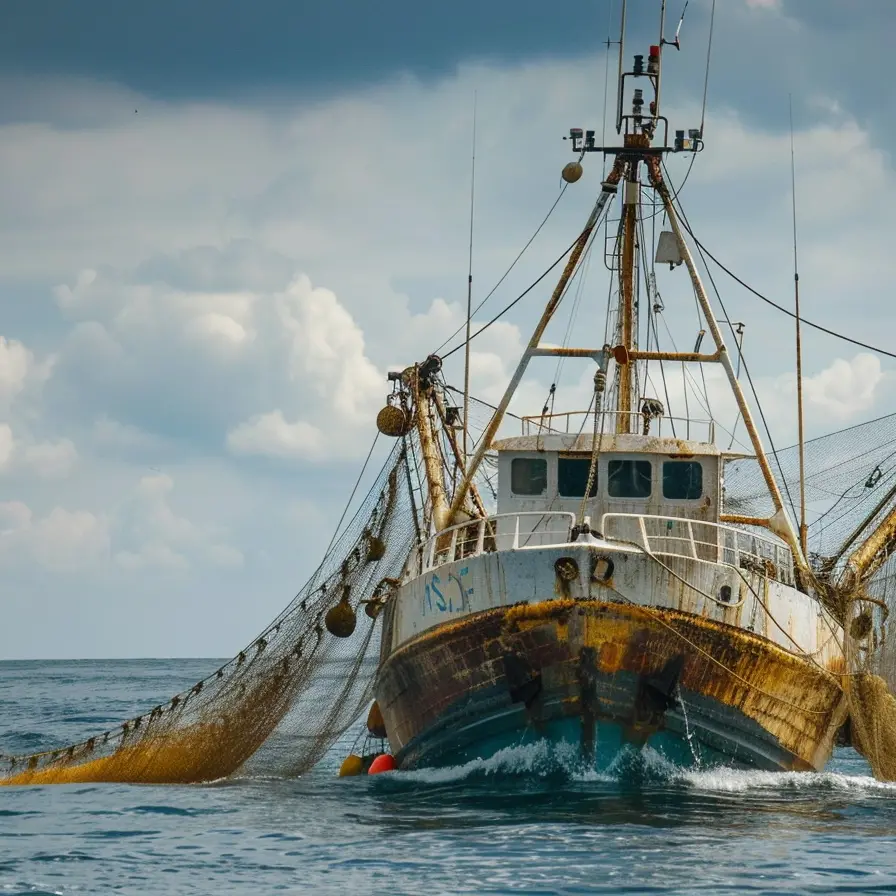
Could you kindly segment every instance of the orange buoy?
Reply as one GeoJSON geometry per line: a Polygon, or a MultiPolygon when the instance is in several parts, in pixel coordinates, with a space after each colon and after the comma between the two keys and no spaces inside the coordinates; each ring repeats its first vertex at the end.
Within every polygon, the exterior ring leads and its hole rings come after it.
{"type": "Polygon", "coordinates": [[[380,754],[372,762],[368,771],[369,776],[385,772],[396,770],[397,767],[393,756],[389,754],[380,754]]]}

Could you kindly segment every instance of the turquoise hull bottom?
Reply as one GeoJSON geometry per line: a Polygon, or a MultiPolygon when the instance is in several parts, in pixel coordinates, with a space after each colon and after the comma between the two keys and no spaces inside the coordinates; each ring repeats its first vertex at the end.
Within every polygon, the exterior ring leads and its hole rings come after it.
{"type": "Polygon", "coordinates": [[[565,765],[602,773],[614,770],[622,759],[642,749],[680,768],[704,768],[716,766],[785,770],[794,769],[794,757],[774,743],[765,732],[757,731],[742,717],[739,725],[723,725],[713,737],[720,709],[726,717],[736,714],[731,708],[716,706],[716,724],[697,708],[702,701],[694,694],[692,705],[682,712],[681,706],[690,703],[686,698],[666,712],[665,727],[640,734],[629,725],[610,719],[593,719],[564,715],[561,702],[542,706],[542,718],[536,726],[531,723],[531,717],[516,707],[497,712],[476,712],[469,702],[449,713],[443,721],[414,739],[396,757],[401,768],[448,767],[489,760],[536,746],[546,748],[546,753],[565,765]]]}
{"type": "Polygon", "coordinates": [[[548,724],[540,732],[528,728],[521,731],[504,732],[485,737],[472,744],[452,748],[447,745],[437,751],[405,750],[399,756],[401,769],[449,767],[505,759],[509,771],[516,770],[518,756],[524,756],[535,748],[535,759],[568,768],[605,773],[618,769],[620,762],[630,758],[641,750],[653,756],[658,755],[672,765],[681,768],[704,768],[719,766],[751,768],[756,766],[748,762],[738,762],[730,756],[667,731],[656,732],[642,744],[634,744],[626,737],[623,726],[609,722],[596,725],[596,738],[592,749],[583,752],[580,743],[581,727],[577,719],[562,719],[548,724]]]}

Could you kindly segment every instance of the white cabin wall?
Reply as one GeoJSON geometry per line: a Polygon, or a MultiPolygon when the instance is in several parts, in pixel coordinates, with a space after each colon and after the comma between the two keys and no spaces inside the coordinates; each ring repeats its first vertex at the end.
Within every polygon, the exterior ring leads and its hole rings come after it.
{"type": "Polygon", "coordinates": [[[678,455],[650,455],[631,453],[602,454],[599,463],[599,493],[602,513],[631,513],[673,517],[718,522],[719,514],[719,466],[717,457],[709,456],[683,457],[678,455]],[[614,460],[627,460],[650,461],[652,465],[652,490],[649,498],[640,499],[612,498],[607,494],[606,485],[609,479],[609,463],[614,460]],[[665,498],[663,494],[663,464],[667,461],[688,461],[699,462],[703,468],[702,479],[702,496],[696,500],[678,500],[665,498]]]}
{"type": "MultiPolygon", "coordinates": [[[[720,485],[718,457],[711,455],[689,456],[627,452],[604,452],[599,459],[597,475],[597,495],[586,500],[586,514],[590,516],[592,527],[598,529],[603,513],[646,514],[718,522],[720,485]],[[608,495],[609,465],[612,460],[634,460],[650,462],[652,474],[652,490],[648,499],[613,498],[608,495]],[[696,500],[674,500],[663,497],[663,463],[667,461],[693,461],[702,464],[702,496],[696,500]]],[[[582,497],[561,497],[558,492],[558,460],[561,453],[556,451],[498,451],[498,496],[497,505],[499,514],[534,513],[549,511],[567,511],[579,516],[582,505],[582,497]],[[546,463],[547,481],[544,493],[540,495],[514,495],[511,486],[511,464],[517,458],[540,459],[546,463]]],[[[520,519],[520,531],[535,531],[541,522],[537,516],[520,519]]],[[[585,459],[591,455],[581,454],[585,459]]]]}

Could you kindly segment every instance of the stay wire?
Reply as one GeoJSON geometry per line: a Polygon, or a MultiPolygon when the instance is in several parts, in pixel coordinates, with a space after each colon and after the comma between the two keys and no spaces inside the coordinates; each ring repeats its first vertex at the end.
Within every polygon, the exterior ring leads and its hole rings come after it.
{"type": "MultiPolygon", "coordinates": [[[[714,22],[716,10],[716,0],[712,1],[706,63],[700,127],[700,138],[702,141],[705,131],[705,124],[712,49],[714,30],[714,22]]],[[[683,190],[693,170],[698,153],[693,151],[689,164],[682,181],[673,195],[673,201],[677,199],[683,190]]],[[[665,212],[663,208],[663,215],[665,219],[665,212]]]]}
{"type": "MultiPolygon", "coordinates": [[[[471,313],[471,316],[477,313],[493,295],[512,271],[522,256],[535,240],[554,211],[565,193],[568,184],[564,183],[558,196],[533,234],[495,285],[471,313]]],[[[433,354],[438,354],[453,339],[466,328],[466,321],[438,347],[433,354]]]]}
{"type": "MultiPolygon", "coordinates": [[[[471,341],[487,329],[505,314],[527,295],[558,266],[571,251],[582,236],[580,233],[576,238],[550,266],[515,299],[506,306],[490,320],[470,336],[471,341]]],[[[465,341],[456,346],[448,352],[440,356],[443,361],[464,347],[465,341]]],[[[436,351],[437,355],[446,342],[436,351]]]]}
{"type": "MultiPolygon", "coordinates": [[[[775,460],[783,487],[790,505],[791,512],[797,517],[796,506],[793,500],[774,441],[745,358],[741,357],[742,366],[746,376],[769,443],[770,450],[775,460]]],[[[680,202],[676,202],[678,212],[688,233],[694,238],[704,266],[717,300],[726,320],[733,339],[736,343],[736,336],[734,328],[715,281],[703,255],[702,247],[693,235],[688,221],[680,202]]]]}
{"type": "MultiPolygon", "coordinates": [[[[796,318],[796,313],[776,303],[755,289],[735,274],[712,254],[695,236],[684,219],[685,228],[701,252],[715,263],[720,269],[741,286],[768,305],[794,319],[796,318]]],[[[875,346],[852,338],[815,323],[800,315],[801,324],[812,328],[851,344],[890,358],[896,359],[896,354],[875,346]]]]}
{"type": "MultiPolygon", "coordinates": [[[[666,406],[670,414],[672,408],[665,372],[665,366],[661,361],[659,365],[662,380],[664,393],[666,400],[666,406]]],[[[654,312],[651,307],[648,318],[648,332],[652,324],[654,335],[654,342],[659,348],[659,336],[655,316],[658,312],[654,312]]],[[[670,417],[670,422],[673,435],[673,438],[677,438],[674,418],[670,417]]]]}
{"type": "Polygon", "coordinates": [[[343,523],[361,482],[370,460],[374,452],[380,432],[377,430],[366,458],[359,474],[355,482],[354,486],[328,546],[323,556],[327,556],[335,543],[339,534],[343,523]]]}

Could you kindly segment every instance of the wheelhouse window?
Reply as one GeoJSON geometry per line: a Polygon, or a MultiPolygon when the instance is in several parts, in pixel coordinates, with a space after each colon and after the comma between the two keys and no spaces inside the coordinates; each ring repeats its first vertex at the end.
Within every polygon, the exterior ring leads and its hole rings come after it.
{"type": "Polygon", "coordinates": [[[528,496],[545,494],[547,487],[547,460],[538,458],[514,458],[511,463],[511,489],[514,494],[528,496]]]}
{"type": "Polygon", "coordinates": [[[612,498],[648,498],[652,490],[652,465],[650,461],[638,460],[609,460],[608,465],[608,495],[612,498]]]}
{"type": "MultiPolygon", "coordinates": [[[[561,497],[569,497],[580,498],[585,495],[591,464],[591,458],[558,457],[558,492],[561,497]]],[[[597,493],[597,475],[596,470],[588,497],[594,497],[597,493]]]]}
{"type": "Polygon", "coordinates": [[[694,461],[665,461],[663,465],[663,497],[672,500],[696,500],[701,498],[703,494],[702,469],[701,463],[694,461]]]}

